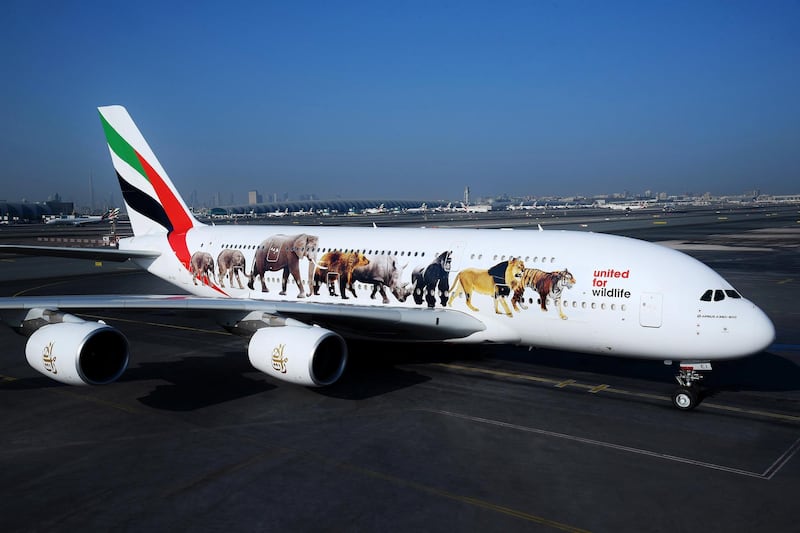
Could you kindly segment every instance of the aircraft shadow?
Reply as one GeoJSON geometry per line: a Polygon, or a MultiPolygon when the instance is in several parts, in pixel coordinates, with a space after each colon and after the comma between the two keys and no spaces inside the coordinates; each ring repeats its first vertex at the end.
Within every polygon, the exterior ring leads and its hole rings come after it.
{"type": "MultiPolygon", "coordinates": [[[[557,351],[540,349],[529,352],[525,349],[502,347],[490,347],[491,352],[486,356],[555,369],[613,376],[623,378],[675,384],[674,376],[677,372],[677,360],[670,367],[657,360],[645,360],[557,351]]],[[[713,371],[704,373],[703,386],[711,390],[724,391],[780,392],[793,391],[800,391],[800,367],[791,361],[779,355],[765,351],[746,358],[725,361],[713,362],[713,371]]]]}
{"type": "Polygon", "coordinates": [[[791,361],[779,355],[765,351],[750,357],[738,360],[724,361],[715,364],[714,369],[704,381],[706,386],[717,390],[738,391],[777,392],[796,391],[800,390],[800,367],[791,361]]]}
{"type": "Polygon", "coordinates": [[[156,409],[174,411],[192,411],[262,393],[277,387],[261,379],[251,379],[244,374],[255,372],[241,352],[227,352],[216,357],[189,357],[176,361],[139,363],[135,368],[128,369],[119,380],[120,382],[157,380],[170,382],[166,384],[160,384],[144,396],[137,398],[141,403],[156,409]]]}
{"type": "MultiPolygon", "coordinates": [[[[362,400],[382,395],[429,381],[431,378],[413,371],[405,370],[396,367],[397,364],[410,363],[409,353],[418,352],[418,345],[408,345],[386,342],[348,341],[348,363],[343,375],[337,382],[328,387],[316,389],[319,393],[333,398],[351,400],[362,400]]],[[[431,362],[429,357],[416,362],[431,362]]]]}

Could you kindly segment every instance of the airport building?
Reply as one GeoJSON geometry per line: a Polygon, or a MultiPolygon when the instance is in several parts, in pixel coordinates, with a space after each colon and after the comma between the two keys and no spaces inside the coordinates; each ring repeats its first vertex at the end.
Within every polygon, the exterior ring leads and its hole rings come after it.
{"type": "Polygon", "coordinates": [[[74,212],[74,203],[52,200],[42,203],[12,202],[0,201],[0,223],[8,224],[11,223],[22,223],[41,222],[45,216],[49,216],[70,214],[74,212]]]}

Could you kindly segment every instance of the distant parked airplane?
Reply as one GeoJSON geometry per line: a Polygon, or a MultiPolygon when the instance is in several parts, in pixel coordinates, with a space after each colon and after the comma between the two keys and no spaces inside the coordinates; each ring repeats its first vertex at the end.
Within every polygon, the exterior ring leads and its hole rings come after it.
{"type": "Polygon", "coordinates": [[[96,216],[86,215],[63,215],[47,220],[45,225],[66,225],[79,226],[91,224],[95,224],[105,222],[109,222],[117,218],[119,214],[119,208],[108,209],[103,215],[96,216]]]}

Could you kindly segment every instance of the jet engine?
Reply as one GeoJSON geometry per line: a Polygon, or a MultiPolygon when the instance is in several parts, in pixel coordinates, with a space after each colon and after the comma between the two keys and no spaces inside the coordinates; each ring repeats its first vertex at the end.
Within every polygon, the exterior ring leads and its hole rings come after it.
{"type": "Polygon", "coordinates": [[[251,364],[257,369],[273,377],[296,384],[315,387],[330,385],[339,379],[345,368],[347,357],[347,347],[342,337],[332,331],[319,327],[301,324],[278,327],[263,327],[255,332],[249,341],[248,354],[251,364]]]}
{"type": "Polygon", "coordinates": [[[110,383],[117,380],[127,367],[129,358],[128,340],[115,328],[99,322],[90,322],[71,317],[76,320],[49,324],[39,327],[30,336],[25,349],[27,361],[37,371],[54,380],[71,385],[97,385],[110,383]]]}

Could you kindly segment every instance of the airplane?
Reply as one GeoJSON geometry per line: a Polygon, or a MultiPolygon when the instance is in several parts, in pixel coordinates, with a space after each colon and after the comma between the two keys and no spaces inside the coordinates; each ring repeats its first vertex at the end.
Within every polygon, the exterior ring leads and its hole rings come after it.
{"type": "Polygon", "coordinates": [[[385,204],[381,203],[379,206],[372,208],[367,208],[362,211],[363,214],[380,214],[387,213],[389,210],[385,208],[385,204]]]}
{"type": "Polygon", "coordinates": [[[645,201],[634,202],[614,203],[604,203],[599,205],[599,207],[614,210],[630,211],[635,210],[645,209],[653,205],[654,200],[649,200],[645,201]]]}
{"type": "Polygon", "coordinates": [[[523,210],[529,210],[544,209],[544,206],[538,206],[538,201],[536,201],[530,205],[525,205],[521,201],[519,205],[509,204],[506,209],[512,211],[523,210]]]}
{"type": "Polygon", "coordinates": [[[25,350],[28,364],[44,375],[66,384],[91,385],[114,382],[129,363],[129,343],[121,331],[105,323],[81,319],[73,313],[96,309],[202,311],[213,314],[226,330],[249,337],[247,353],[253,367],[279,380],[314,387],[336,383],[346,367],[348,338],[403,342],[496,343],[679,363],[672,403],[680,410],[694,409],[702,399],[701,378],[714,362],[757,354],[772,343],[776,332],[768,316],[707,265],[678,251],[652,243],[611,235],[572,231],[292,226],[217,226],[202,224],[194,217],[125,108],[117,105],[97,108],[134,234],[120,240],[116,250],[3,245],[0,252],[130,261],[193,295],[30,296],[0,298],[0,318],[28,339],[25,350]]]}
{"type": "Polygon", "coordinates": [[[113,208],[108,210],[102,215],[95,216],[89,215],[63,215],[50,219],[45,222],[46,225],[67,225],[78,226],[108,222],[117,219],[119,215],[119,208],[113,208]]]}

